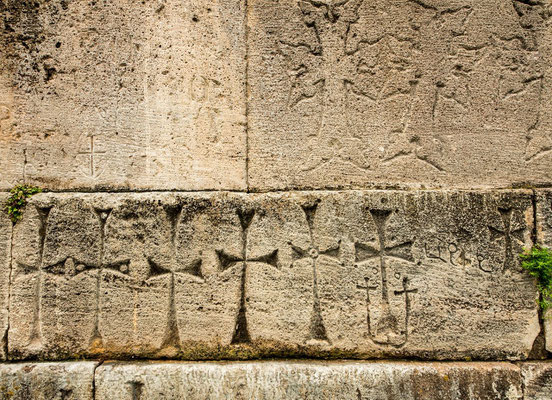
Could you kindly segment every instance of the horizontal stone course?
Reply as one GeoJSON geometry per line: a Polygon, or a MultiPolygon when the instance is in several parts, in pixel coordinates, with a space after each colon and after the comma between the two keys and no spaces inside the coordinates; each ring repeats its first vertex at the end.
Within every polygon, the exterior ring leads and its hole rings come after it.
{"type": "Polygon", "coordinates": [[[185,4],[178,0],[95,2],[6,1],[2,4],[0,79],[0,186],[3,190],[24,181],[53,189],[264,190],[354,188],[396,185],[419,187],[508,187],[514,183],[551,183],[552,137],[548,128],[552,120],[552,8],[546,0],[426,0],[270,1],[221,0],[215,3],[193,0],[185,4]]]}
{"type": "Polygon", "coordinates": [[[102,363],[94,362],[0,363],[0,397],[7,400],[89,400],[202,399],[287,399],[350,399],[391,400],[395,399],[490,400],[546,400],[552,398],[552,364],[548,362],[526,362],[514,364],[505,362],[416,362],[394,361],[365,362],[355,361],[305,361],[287,360],[278,361],[222,363],[218,362],[166,362],[160,361],[134,362],[107,361],[102,363]]]}
{"type": "Polygon", "coordinates": [[[451,191],[369,191],[250,194],[228,193],[46,194],[34,196],[13,232],[8,352],[11,359],[62,359],[78,357],[129,357],[201,359],[308,356],[319,357],[414,357],[426,359],[526,359],[540,330],[534,281],[520,268],[517,254],[530,245],[533,228],[532,191],[517,190],[489,192],[451,191]]]}

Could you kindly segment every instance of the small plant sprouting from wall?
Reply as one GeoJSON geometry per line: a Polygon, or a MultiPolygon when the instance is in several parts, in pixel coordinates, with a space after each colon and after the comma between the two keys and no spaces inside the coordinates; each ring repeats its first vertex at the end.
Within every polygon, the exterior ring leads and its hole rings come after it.
{"type": "Polygon", "coordinates": [[[4,209],[8,214],[11,220],[14,224],[21,219],[22,215],[27,203],[27,200],[33,195],[41,192],[43,190],[35,186],[22,185],[18,185],[10,190],[10,196],[7,200],[4,209]]]}
{"type": "Polygon", "coordinates": [[[538,302],[543,312],[552,306],[552,250],[536,245],[530,250],[520,254],[523,268],[536,278],[537,282],[537,289],[541,295],[538,302]]]}

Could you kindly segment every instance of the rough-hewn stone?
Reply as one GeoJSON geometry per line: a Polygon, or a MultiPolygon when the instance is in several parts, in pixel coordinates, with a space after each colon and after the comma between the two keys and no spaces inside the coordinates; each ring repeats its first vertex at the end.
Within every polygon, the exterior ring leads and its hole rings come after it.
{"type": "Polygon", "coordinates": [[[11,357],[61,358],[82,355],[208,358],[240,358],[271,355],[355,356],[359,357],[412,356],[428,359],[525,359],[539,331],[534,281],[520,268],[517,256],[523,246],[530,246],[533,227],[531,191],[476,192],[452,191],[352,191],[348,192],[306,192],[278,194],[200,193],[86,194],[43,194],[35,196],[14,231],[9,350],[11,357]]]}
{"type": "Polygon", "coordinates": [[[552,398],[552,363],[548,362],[529,362],[521,364],[522,379],[523,377],[524,397],[525,400],[547,400],[552,398]]]}
{"type": "Polygon", "coordinates": [[[522,392],[519,368],[509,363],[374,363],[347,362],[337,363],[302,362],[261,362],[236,364],[198,363],[139,363],[129,364],[105,363],[96,370],[96,399],[126,400],[163,398],[168,399],[275,399],[336,399],[351,400],[366,399],[375,400],[410,399],[445,400],[496,399],[513,400],[522,398],[522,392]]]}
{"type": "Polygon", "coordinates": [[[7,343],[8,317],[9,285],[11,262],[11,250],[12,228],[12,223],[3,209],[7,198],[6,194],[0,194],[0,338],[0,359],[5,359],[6,355],[7,343]]]}
{"type": "Polygon", "coordinates": [[[375,1],[363,0],[335,1],[258,1],[249,3],[249,83],[252,98],[249,105],[250,183],[254,189],[356,187],[374,184],[452,185],[458,187],[504,186],[516,182],[551,182],[552,138],[550,134],[552,83],[552,35],[549,1],[396,0],[375,1]]]}
{"type": "MultiPolygon", "coordinates": [[[[536,205],[536,210],[537,222],[536,226],[537,240],[540,244],[552,249],[552,190],[536,190],[536,196],[537,200],[536,205]]],[[[552,310],[548,310],[544,316],[544,327],[546,343],[546,350],[552,351],[552,310]]]]}
{"type": "Polygon", "coordinates": [[[0,364],[0,398],[7,400],[93,400],[93,389],[94,369],[98,363],[92,362],[58,362],[54,363],[32,363],[0,364]]]}
{"type": "Polygon", "coordinates": [[[137,2],[128,0],[116,1],[30,1],[11,0],[1,3],[0,61],[0,189],[23,181],[53,188],[118,188],[243,189],[245,185],[245,13],[243,0],[214,2],[166,0],[137,2]]]}

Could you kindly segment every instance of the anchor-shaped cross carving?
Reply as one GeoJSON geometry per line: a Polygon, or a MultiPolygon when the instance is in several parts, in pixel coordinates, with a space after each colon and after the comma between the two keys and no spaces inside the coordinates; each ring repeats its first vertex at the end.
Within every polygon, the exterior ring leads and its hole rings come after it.
{"type": "Polygon", "coordinates": [[[365,283],[357,285],[358,289],[366,290],[367,296],[367,319],[369,334],[375,343],[399,347],[406,343],[408,336],[408,323],[411,301],[411,295],[417,292],[417,289],[410,287],[408,278],[403,276],[397,271],[390,275],[389,266],[393,264],[394,260],[413,262],[413,258],[411,252],[412,242],[406,242],[390,246],[386,244],[386,226],[392,211],[382,210],[369,210],[376,227],[378,243],[377,247],[359,242],[355,243],[355,261],[357,266],[375,260],[379,265],[373,268],[373,275],[365,278],[365,283]]]}

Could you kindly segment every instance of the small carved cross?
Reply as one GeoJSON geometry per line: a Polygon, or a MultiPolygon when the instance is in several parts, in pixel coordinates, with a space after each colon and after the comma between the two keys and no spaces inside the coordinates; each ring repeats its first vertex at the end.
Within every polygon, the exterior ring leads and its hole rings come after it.
{"type": "Polygon", "coordinates": [[[103,151],[100,151],[95,148],[95,144],[94,141],[95,135],[90,135],[90,147],[89,151],[80,152],[77,154],[84,155],[85,155],[89,157],[89,176],[93,178],[95,178],[98,176],[96,168],[96,164],[95,155],[101,154],[105,154],[107,152],[103,151]]]}
{"type": "Polygon", "coordinates": [[[500,213],[504,229],[501,229],[488,225],[491,235],[491,240],[495,241],[500,240],[504,240],[504,261],[503,265],[504,269],[512,267],[515,265],[514,249],[513,250],[514,241],[518,241],[518,243],[523,244],[523,233],[525,229],[521,228],[514,229],[512,225],[513,208],[498,208],[499,213],[500,213]]]}

